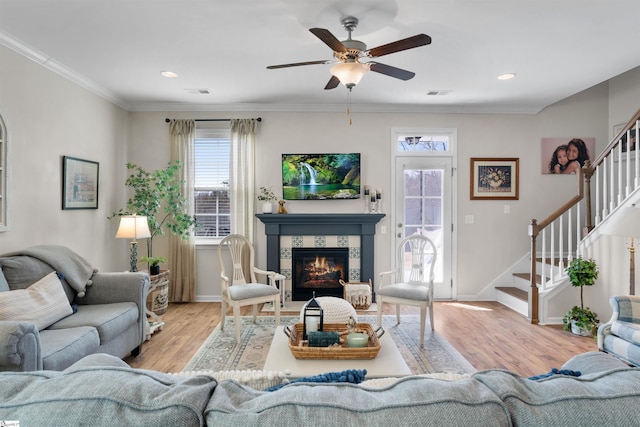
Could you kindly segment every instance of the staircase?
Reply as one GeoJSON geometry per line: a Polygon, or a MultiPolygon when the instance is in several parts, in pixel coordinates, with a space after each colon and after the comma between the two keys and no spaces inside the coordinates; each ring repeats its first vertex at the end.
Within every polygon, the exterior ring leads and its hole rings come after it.
{"type": "Polygon", "coordinates": [[[518,263],[512,270],[512,286],[495,286],[496,300],[522,314],[535,324],[557,323],[558,319],[551,319],[546,311],[550,301],[561,291],[570,285],[564,269],[573,258],[580,256],[587,245],[600,234],[619,234],[630,223],[636,222],[640,205],[640,145],[636,146],[636,137],[640,132],[640,109],[593,161],[584,165],[577,176],[578,186],[577,194],[546,218],[540,221],[532,218],[528,231],[531,241],[531,251],[527,257],[529,262],[528,271],[518,263]]]}

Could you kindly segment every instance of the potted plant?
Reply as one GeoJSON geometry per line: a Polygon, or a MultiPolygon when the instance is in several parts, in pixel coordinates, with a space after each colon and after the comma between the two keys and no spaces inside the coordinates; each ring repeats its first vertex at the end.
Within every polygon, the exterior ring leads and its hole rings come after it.
{"type": "Polygon", "coordinates": [[[195,225],[196,218],[185,213],[187,200],[181,193],[182,182],[177,174],[181,167],[179,162],[170,163],[166,168],[152,171],[147,171],[133,163],[127,163],[127,169],[131,172],[124,184],[133,190],[133,196],[128,199],[126,209],[121,209],[108,217],[110,219],[124,215],[130,215],[134,214],[147,217],[151,237],[147,239],[147,259],[153,259],[153,238],[159,235],[164,235],[166,230],[172,234],[187,238],[191,227],[195,225]]]}
{"type": "Polygon", "coordinates": [[[278,199],[271,189],[271,187],[260,187],[257,197],[258,200],[263,202],[262,205],[262,213],[273,213],[273,204],[270,202],[278,199]]]}
{"type": "Polygon", "coordinates": [[[597,315],[587,307],[584,307],[583,298],[583,286],[592,286],[598,277],[598,269],[594,260],[577,257],[572,260],[566,270],[568,277],[573,287],[580,287],[580,306],[575,306],[567,312],[563,319],[564,330],[568,331],[570,330],[575,334],[583,336],[592,336],[599,322],[597,315]]]}
{"type": "Polygon", "coordinates": [[[143,256],[140,261],[147,262],[149,265],[149,274],[153,276],[154,275],[158,275],[160,272],[160,268],[159,264],[162,263],[167,263],[167,259],[163,257],[151,257],[143,256]]]}

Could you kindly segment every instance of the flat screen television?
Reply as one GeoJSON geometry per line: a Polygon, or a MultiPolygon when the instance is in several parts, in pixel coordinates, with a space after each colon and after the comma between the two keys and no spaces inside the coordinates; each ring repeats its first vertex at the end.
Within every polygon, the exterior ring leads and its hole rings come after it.
{"type": "Polygon", "coordinates": [[[331,154],[282,154],[282,163],[283,199],[288,200],[315,200],[338,199],[355,199],[360,198],[360,153],[335,153],[331,154]]]}

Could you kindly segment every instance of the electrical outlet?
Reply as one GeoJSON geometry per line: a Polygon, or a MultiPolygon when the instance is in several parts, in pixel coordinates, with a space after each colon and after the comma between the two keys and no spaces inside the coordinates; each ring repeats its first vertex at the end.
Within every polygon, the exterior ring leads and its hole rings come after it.
{"type": "Polygon", "coordinates": [[[465,215],[465,223],[468,224],[473,224],[474,222],[474,216],[472,215],[465,215]]]}
{"type": "Polygon", "coordinates": [[[504,214],[510,214],[510,205],[504,205],[504,214]]]}

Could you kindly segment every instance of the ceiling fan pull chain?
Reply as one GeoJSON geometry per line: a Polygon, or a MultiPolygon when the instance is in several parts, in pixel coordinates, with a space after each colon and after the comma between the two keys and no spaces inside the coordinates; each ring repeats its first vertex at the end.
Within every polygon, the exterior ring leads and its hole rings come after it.
{"type": "Polygon", "coordinates": [[[348,106],[346,111],[349,119],[349,125],[352,125],[352,121],[350,113],[351,105],[351,88],[349,88],[348,93],[348,106]]]}

